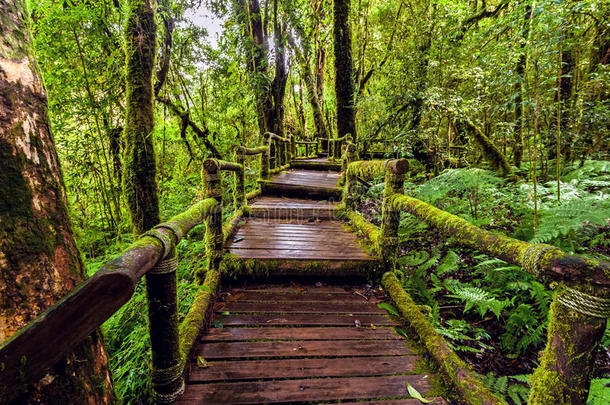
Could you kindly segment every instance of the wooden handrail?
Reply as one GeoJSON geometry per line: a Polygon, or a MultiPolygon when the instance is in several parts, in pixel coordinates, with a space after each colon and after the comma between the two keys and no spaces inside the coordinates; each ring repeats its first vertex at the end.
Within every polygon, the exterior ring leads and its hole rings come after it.
{"type": "Polygon", "coordinates": [[[177,242],[191,229],[213,211],[218,204],[212,199],[206,199],[194,205],[186,211],[159,225],[141,237],[115,259],[105,265],[90,278],[3,343],[0,349],[0,400],[12,398],[28,385],[40,379],[46,371],[64,356],[77,344],[89,335],[128,301],[133,294],[136,283],[164,257],[168,248],[167,241],[177,242]]]}

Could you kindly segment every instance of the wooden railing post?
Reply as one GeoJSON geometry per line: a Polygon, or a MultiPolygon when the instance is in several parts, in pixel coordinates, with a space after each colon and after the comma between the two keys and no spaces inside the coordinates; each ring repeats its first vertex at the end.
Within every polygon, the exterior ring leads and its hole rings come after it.
{"type": "Polygon", "coordinates": [[[356,202],[358,198],[358,184],[357,175],[354,171],[350,170],[349,165],[348,165],[343,174],[345,179],[344,182],[344,190],[342,194],[342,201],[346,209],[351,210],[355,210],[356,206],[356,202]]]}
{"type": "Polygon", "coordinates": [[[160,239],[164,247],[164,257],[145,275],[148,305],[149,330],[151,343],[152,361],[151,379],[153,400],[158,404],[166,404],[173,403],[185,390],[184,375],[184,365],[181,359],[179,348],[179,340],[176,273],[178,260],[175,249],[176,240],[158,232],[153,231],[148,234],[160,239]]]}
{"type": "Polygon", "coordinates": [[[382,218],[380,239],[378,245],[381,260],[386,264],[388,270],[394,269],[396,259],[398,244],[398,230],[400,218],[400,210],[390,204],[390,197],[396,194],[403,194],[405,176],[410,165],[406,159],[398,159],[396,160],[390,160],[386,162],[385,175],[385,184],[382,211],[382,218]]]}
{"type": "MultiPolygon", "coordinates": [[[[206,159],[203,163],[202,177],[204,186],[204,198],[212,198],[216,200],[218,204],[214,210],[205,219],[206,232],[205,236],[206,252],[208,260],[208,268],[215,270],[219,269],[223,254],[224,237],[222,227],[222,197],[223,191],[222,187],[220,163],[215,159],[206,159]]],[[[197,274],[199,283],[203,281],[204,274],[197,274]]]]}
{"type": "Polygon", "coordinates": [[[296,158],[297,156],[297,148],[295,136],[292,134],[289,136],[291,148],[291,153],[290,162],[296,158]]]}
{"type": "Polygon", "coordinates": [[[234,202],[236,210],[243,206],[247,204],[246,198],[245,187],[245,155],[242,147],[239,146],[234,149],[234,156],[235,162],[243,167],[243,170],[235,171],[234,176],[234,202]]]}
{"type": "Polygon", "coordinates": [[[267,150],[261,154],[261,180],[269,180],[270,176],[270,170],[271,148],[271,139],[266,133],[264,139],[264,144],[267,150]]]}
{"type": "Polygon", "coordinates": [[[586,404],[594,366],[595,355],[605,332],[607,319],[610,315],[610,305],[608,290],[597,289],[592,296],[592,287],[587,287],[585,292],[583,287],[568,287],[562,283],[552,302],[550,309],[547,343],[540,360],[540,364],[531,377],[531,390],[528,404],[533,405],[553,404],[557,405],[586,404]]]}

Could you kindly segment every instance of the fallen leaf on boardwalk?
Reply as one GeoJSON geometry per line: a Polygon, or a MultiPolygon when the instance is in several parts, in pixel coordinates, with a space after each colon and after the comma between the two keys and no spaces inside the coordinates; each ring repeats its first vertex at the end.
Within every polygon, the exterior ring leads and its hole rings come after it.
{"type": "Polygon", "coordinates": [[[370,327],[371,325],[371,329],[376,330],[376,326],[375,325],[371,323],[370,327]]]}
{"type": "Polygon", "coordinates": [[[420,402],[425,403],[430,403],[433,401],[432,400],[424,398],[413,386],[411,386],[409,382],[406,382],[406,385],[409,395],[414,398],[419,400],[420,402]]]}
{"type": "Polygon", "coordinates": [[[229,311],[226,311],[222,312],[222,315],[230,315],[230,312],[229,311]]]}
{"type": "Polygon", "coordinates": [[[361,322],[359,320],[355,320],[355,322],[354,322],[356,327],[361,327],[361,322]]]}
{"type": "Polygon", "coordinates": [[[206,368],[210,366],[210,365],[202,356],[198,356],[197,359],[197,366],[201,368],[206,368]]]}
{"type": "Polygon", "coordinates": [[[245,295],[242,293],[237,293],[239,294],[230,295],[224,299],[225,303],[233,302],[238,300],[242,298],[245,295]]]}
{"type": "Polygon", "coordinates": [[[377,305],[379,307],[378,308],[386,310],[386,311],[392,315],[397,316],[399,316],[399,313],[397,309],[392,305],[388,303],[381,303],[377,305]]]}
{"type": "Polygon", "coordinates": [[[214,311],[217,312],[224,308],[227,305],[224,303],[216,303],[214,307],[214,311]]]}

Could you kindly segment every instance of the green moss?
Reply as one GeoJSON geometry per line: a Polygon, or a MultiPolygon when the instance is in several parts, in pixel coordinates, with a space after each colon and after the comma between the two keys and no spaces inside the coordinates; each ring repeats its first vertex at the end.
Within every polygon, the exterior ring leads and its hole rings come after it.
{"type": "Polygon", "coordinates": [[[180,326],[179,332],[180,340],[180,353],[182,361],[185,362],[208,319],[209,312],[211,311],[216,292],[219,286],[220,279],[220,275],[219,271],[213,270],[208,270],[202,286],[197,292],[192,305],[189,311],[180,326]]]}
{"type": "Polygon", "coordinates": [[[440,368],[447,376],[465,401],[469,404],[478,405],[505,405],[504,401],[492,394],[486,386],[475,376],[466,363],[461,360],[450,348],[444,339],[434,329],[430,322],[407,293],[403,289],[393,272],[386,272],[382,278],[382,284],[394,302],[401,314],[409,323],[410,328],[417,333],[421,342],[435,360],[440,368]]]}
{"type": "Polygon", "coordinates": [[[300,275],[339,276],[348,276],[357,275],[371,279],[372,275],[375,271],[376,262],[372,261],[356,261],[352,262],[346,261],[318,260],[300,260],[282,259],[270,260],[244,259],[232,254],[225,254],[221,263],[221,273],[223,277],[236,279],[245,277],[264,278],[273,275],[300,275]]]}

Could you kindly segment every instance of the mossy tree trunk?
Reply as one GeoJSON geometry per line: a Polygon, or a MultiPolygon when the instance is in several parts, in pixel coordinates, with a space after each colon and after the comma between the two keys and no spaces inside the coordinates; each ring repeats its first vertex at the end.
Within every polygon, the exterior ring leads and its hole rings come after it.
{"type": "Polygon", "coordinates": [[[351,30],[349,18],[350,10],[350,0],[334,0],[334,41],[335,63],[335,82],[337,121],[337,137],[342,137],[347,134],[351,134],[355,144],[357,139],[355,121],[353,65],[351,46],[351,30]]]}
{"type": "MultiPolygon", "coordinates": [[[[28,11],[24,0],[0,0],[2,15],[2,28],[0,32],[0,190],[0,305],[0,344],[73,289],[84,277],[84,269],[73,236],[68,215],[65,189],[60,166],[49,124],[46,92],[40,81],[30,50],[30,35],[27,29],[28,11]]],[[[60,404],[83,403],[107,404],[114,402],[111,379],[107,366],[107,360],[100,334],[96,331],[50,370],[46,377],[23,394],[13,403],[24,404],[60,404]]]]}
{"type": "Polygon", "coordinates": [[[154,125],[152,76],[155,63],[156,31],[153,11],[150,0],[128,0],[128,14],[125,31],[126,49],[126,111],[124,137],[125,145],[124,156],[123,191],[130,211],[133,233],[140,234],[159,223],[159,213],[156,176],[156,165],[152,134],[154,125]]]}

